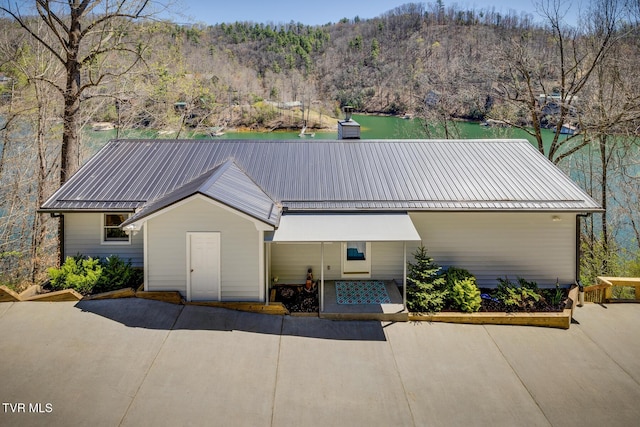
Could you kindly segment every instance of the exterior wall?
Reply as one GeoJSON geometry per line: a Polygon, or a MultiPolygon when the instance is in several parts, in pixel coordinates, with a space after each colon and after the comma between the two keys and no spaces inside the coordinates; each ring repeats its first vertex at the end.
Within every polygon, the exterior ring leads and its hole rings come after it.
{"type": "Polygon", "coordinates": [[[221,299],[235,301],[258,301],[264,298],[260,269],[261,251],[260,233],[251,221],[239,215],[200,198],[195,198],[182,205],[168,209],[163,213],[148,220],[145,225],[147,238],[146,269],[145,267],[147,289],[151,291],[178,291],[186,296],[187,286],[187,232],[220,232],[220,275],[221,299]]]}
{"type": "MultiPolygon", "coordinates": [[[[317,243],[303,243],[299,244],[291,243],[271,243],[271,276],[279,278],[279,283],[288,284],[304,284],[307,270],[310,266],[313,270],[314,279],[319,280],[321,273],[321,244],[317,243]]],[[[324,276],[325,280],[340,280],[340,243],[324,243],[324,276]]]]}
{"type": "MultiPolygon", "coordinates": [[[[410,213],[412,220],[430,256],[443,267],[455,266],[467,269],[476,276],[480,286],[492,287],[497,285],[497,278],[506,276],[514,280],[519,277],[535,281],[541,286],[554,286],[557,280],[563,285],[574,283],[576,258],[575,249],[575,214],[537,213],[450,213],[410,213]],[[552,221],[553,216],[559,217],[561,221],[552,221]]],[[[308,267],[313,268],[314,279],[320,279],[320,265],[321,253],[320,244],[293,244],[271,243],[271,276],[277,276],[280,283],[302,284],[308,267]]],[[[403,271],[403,242],[372,242],[372,279],[402,281],[403,271]]],[[[341,280],[341,244],[336,242],[329,244],[325,243],[324,263],[325,267],[325,280],[341,280]]],[[[407,242],[407,260],[411,261],[419,242],[407,242]]]]}
{"type": "Polygon", "coordinates": [[[111,255],[116,255],[125,260],[131,260],[133,266],[138,267],[143,267],[143,235],[142,231],[132,236],[130,244],[105,244],[101,243],[102,237],[102,213],[64,213],[65,240],[64,253],[65,257],[69,256],[73,256],[79,253],[87,256],[104,258],[111,255]]]}
{"type": "Polygon", "coordinates": [[[422,238],[430,256],[441,266],[455,266],[467,269],[477,277],[480,286],[496,286],[498,277],[507,277],[515,280],[518,276],[535,281],[541,286],[552,286],[558,280],[560,284],[571,284],[575,282],[576,253],[575,214],[539,213],[410,213],[412,220],[422,238]],[[561,221],[553,221],[554,216],[561,221]]]}
{"type": "MultiPolygon", "coordinates": [[[[303,284],[306,277],[306,272],[309,267],[313,268],[314,279],[320,280],[321,256],[321,245],[317,243],[302,244],[286,243],[271,243],[271,277],[278,277],[280,283],[289,284],[303,284]]],[[[403,242],[372,242],[371,248],[372,270],[370,278],[380,280],[390,280],[395,279],[401,284],[403,273],[403,242]]],[[[341,280],[341,242],[324,243],[324,280],[341,280]]],[[[408,255],[410,249],[408,245],[408,255]]]]}

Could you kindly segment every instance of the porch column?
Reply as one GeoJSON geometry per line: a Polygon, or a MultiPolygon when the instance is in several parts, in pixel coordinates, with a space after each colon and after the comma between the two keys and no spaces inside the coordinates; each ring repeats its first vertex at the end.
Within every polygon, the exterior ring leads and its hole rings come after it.
{"type": "Polygon", "coordinates": [[[406,245],[406,241],[404,241],[403,244],[403,310],[407,310],[407,294],[406,290],[407,286],[407,264],[406,245]]]}
{"type": "Polygon", "coordinates": [[[270,298],[270,284],[271,272],[270,274],[271,266],[270,256],[271,252],[271,243],[266,243],[264,260],[265,258],[265,290],[266,294],[265,301],[265,305],[269,306],[270,298]]]}
{"type": "Polygon", "coordinates": [[[324,312],[324,242],[321,242],[321,264],[320,285],[320,290],[319,288],[320,296],[319,294],[320,300],[320,312],[324,312]]]}

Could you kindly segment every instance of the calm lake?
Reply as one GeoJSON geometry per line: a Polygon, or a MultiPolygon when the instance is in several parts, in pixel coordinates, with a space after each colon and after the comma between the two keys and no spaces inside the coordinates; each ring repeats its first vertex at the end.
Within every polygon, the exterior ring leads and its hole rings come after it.
{"type": "MultiPolygon", "coordinates": [[[[353,117],[361,126],[361,139],[407,139],[444,138],[442,127],[435,127],[431,126],[425,129],[421,120],[408,120],[397,117],[365,115],[354,115],[353,117]]],[[[522,138],[534,143],[535,139],[520,129],[510,128],[484,127],[477,123],[467,122],[450,122],[451,134],[462,139],[509,138],[522,138]]],[[[262,139],[266,140],[301,139],[298,131],[248,132],[228,132],[215,139],[262,139]]],[[[91,154],[110,139],[116,138],[116,130],[100,132],[89,131],[85,134],[88,138],[91,154]]],[[[162,134],[156,131],[140,130],[132,130],[121,133],[120,137],[131,138],[163,138],[170,139],[175,138],[175,134],[162,134]]],[[[309,140],[317,139],[330,140],[337,140],[337,128],[335,131],[323,132],[315,132],[315,137],[305,136],[309,140]]],[[[543,136],[546,143],[550,144],[554,133],[548,130],[543,130],[543,136]]],[[[185,132],[180,138],[210,138],[203,134],[192,135],[185,132]]]]}

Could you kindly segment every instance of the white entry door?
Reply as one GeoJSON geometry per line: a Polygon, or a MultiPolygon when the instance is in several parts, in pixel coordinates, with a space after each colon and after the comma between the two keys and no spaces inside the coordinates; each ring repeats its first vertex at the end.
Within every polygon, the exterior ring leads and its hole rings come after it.
{"type": "Polygon", "coordinates": [[[220,300],[220,232],[197,232],[187,234],[187,300],[192,301],[216,301],[220,300]]]}

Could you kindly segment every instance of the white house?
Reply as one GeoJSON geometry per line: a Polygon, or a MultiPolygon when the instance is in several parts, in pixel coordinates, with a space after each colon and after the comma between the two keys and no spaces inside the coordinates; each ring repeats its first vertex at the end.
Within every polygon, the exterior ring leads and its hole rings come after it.
{"type": "Polygon", "coordinates": [[[64,226],[64,257],[80,253],[97,257],[117,254],[144,268],[144,290],[177,290],[188,300],[267,301],[271,278],[278,276],[281,283],[303,283],[309,266],[323,285],[325,281],[358,278],[404,282],[406,261],[418,245],[424,245],[439,265],[465,267],[477,277],[480,286],[495,286],[497,277],[523,277],[544,286],[574,284],[579,278],[579,218],[601,207],[526,140],[351,140],[323,141],[169,140],[112,140],[42,205],[40,211],[61,215],[64,226]]]}

